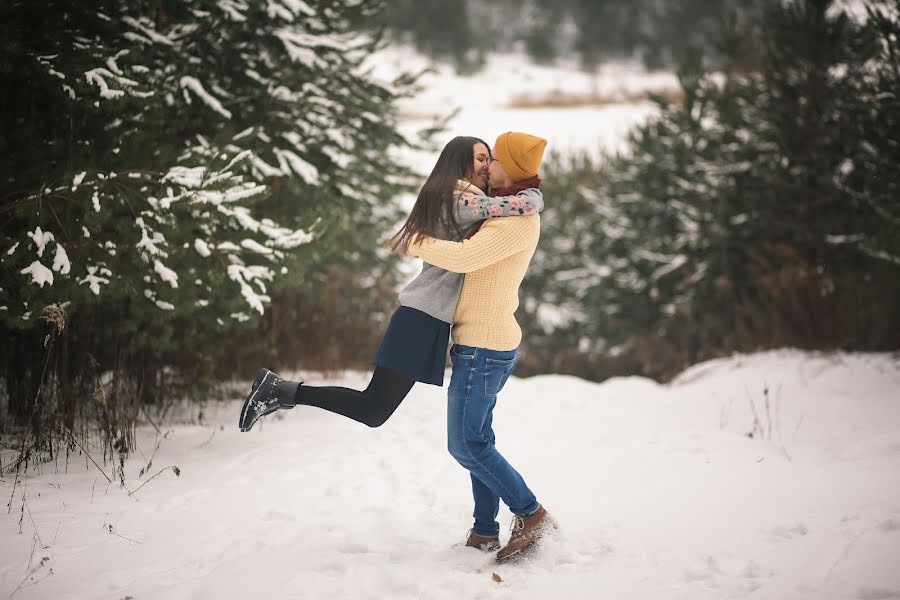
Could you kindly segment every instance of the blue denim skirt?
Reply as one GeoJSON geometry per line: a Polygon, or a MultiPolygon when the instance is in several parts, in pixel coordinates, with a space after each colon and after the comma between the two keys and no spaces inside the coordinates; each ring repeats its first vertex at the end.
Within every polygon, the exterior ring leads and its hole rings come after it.
{"type": "Polygon", "coordinates": [[[450,331],[450,324],[416,309],[400,305],[393,315],[383,338],[374,362],[376,366],[389,368],[416,381],[441,386],[443,385],[450,331]]]}

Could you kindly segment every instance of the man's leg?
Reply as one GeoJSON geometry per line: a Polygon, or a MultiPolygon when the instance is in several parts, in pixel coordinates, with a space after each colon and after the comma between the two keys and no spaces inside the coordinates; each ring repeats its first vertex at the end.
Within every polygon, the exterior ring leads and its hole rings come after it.
{"type": "Polygon", "coordinates": [[[490,488],[474,475],[470,475],[471,479],[474,503],[474,509],[473,513],[474,521],[473,531],[479,535],[485,537],[498,537],[500,528],[497,518],[499,511],[499,496],[493,492],[490,488]]]}
{"type": "MultiPolygon", "coordinates": [[[[475,531],[493,531],[492,537],[499,536],[499,525],[497,519],[500,497],[475,475],[471,475],[474,504],[475,531]]],[[[490,445],[495,446],[495,436],[492,426],[493,407],[490,408],[482,430],[490,445]]]]}
{"type": "Polygon", "coordinates": [[[497,393],[505,383],[515,363],[517,351],[501,352],[455,345],[451,352],[453,368],[448,396],[448,449],[455,459],[471,473],[484,487],[477,485],[473,479],[473,489],[476,511],[476,524],[489,530],[474,530],[480,535],[494,535],[497,526],[493,496],[500,497],[514,513],[531,514],[540,506],[520,475],[495,448],[491,420],[497,393]],[[486,487],[492,496],[483,493],[486,487]]]}

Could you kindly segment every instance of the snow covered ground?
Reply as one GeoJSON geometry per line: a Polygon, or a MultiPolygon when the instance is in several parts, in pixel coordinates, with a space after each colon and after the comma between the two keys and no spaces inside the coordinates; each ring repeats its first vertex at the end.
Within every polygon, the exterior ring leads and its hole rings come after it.
{"type": "MultiPolygon", "coordinates": [[[[561,525],[560,533],[546,541],[541,553],[525,564],[498,566],[478,551],[462,547],[471,512],[468,478],[445,451],[445,390],[420,384],[385,427],[373,430],[317,409],[302,407],[270,417],[247,434],[236,430],[240,399],[209,407],[205,424],[169,426],[148,474],[138,478],[158,439],[152,427],[139,431],[140,451],[126,463],[127,488],[134,490],[162,468],[177,465],[180,477],[167,470],[132,495],[107,481],[84,457],[49,466],[23,480],[2,476],[0,490],[11,506],[0,518],[0,596],[28,599],[448,598],[587,598],[885,600],[900,596],[900,356],[879,354],[811,354],[785,350],[711,361],[689,369],[669,386],[633,376],[596,384],[561,375],[511,380],[501,395],[495,420],[499,445],[561,525]]],[[[338,381],[358,387],[367,375],[349,373],[338,381]]]]}

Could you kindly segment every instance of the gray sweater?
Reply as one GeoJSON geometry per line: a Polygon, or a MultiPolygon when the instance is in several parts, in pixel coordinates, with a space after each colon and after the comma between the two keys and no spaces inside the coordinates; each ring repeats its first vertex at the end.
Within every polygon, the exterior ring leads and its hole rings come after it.
{"type": "MultiPolygon", "coordinates": [[[[465,274],[450,272],[425,262],[423,267],[419,275],[400,292],[399,299],[401,305],[417,309],[452,325],[465,274]]],[[[457,221],[464,232],[449,239],[453,241],[461,241],[470,227],[479,221],[494,217],[510,217],[540,213],[544,205],[541,190],[536,188],[525,189],[514,196],[493,197],[487,196],[476,187],[470,186],[471,193],[467,191],[456,194],[457,221]]]]}

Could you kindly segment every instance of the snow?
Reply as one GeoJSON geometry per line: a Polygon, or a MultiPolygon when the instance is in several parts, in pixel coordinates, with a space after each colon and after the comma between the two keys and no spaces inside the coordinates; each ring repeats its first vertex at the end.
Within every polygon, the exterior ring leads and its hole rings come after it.
{"type": "Polygon", "coordinates": [[[303,159],[295,153],[289,150],[280,149],[276,148],[274,152],[279,161],[282,172],[292,171],[301,177],[307,183],[311,185],[319,185],[319,174],[318,169],[303,159]]]}
{"type": "Polygon", "coordinates": [[[267,5],[267,16],[271,19],[281,19],[289,21],[293,21],[293,14],[288,9],[276,2],[270,0],[267,5]]]}
{"type": "Polygon", "coordinates": [[[247,303],[256,311],[260,314],[264,314],[264,303],[269,300],[268,296],[258,294],[254,291],[249,282],[254,281],[259,282],[260,278],[271,279],[272,273],[268,270],[262,267],[248,267],[237,264],[232,264],[227,267],[227,273],[230,279],[238,283],[241,289],[241,293],[247,303]]]}
{"type": "Polygon", "coordinates": [[[658,268],[650,275],[649,280],[655,282],[660,278],[667,274],[676,270],[682,266],[688,261],[688,257],[684,255],[679,255],[672,257],[669,263],[658,268]]]}
{"type": "Polygon", "coordinates": [[[246,20],[245,15],[240,11],[247,10],[247,5],[239,0],[219,0],[218,5],[220,9],[228,15],[229,19],[238,22],[242,22],[246,20]]]}
{"type": "MultiPolygon", "coordinates": [[[[858,22],[862,23],[868,20],[868,15],[866,11],[866,5],[871,4],[860,0],[836,0],[829,8],[827,12],[829,18],[833,18],[837,12],[842,11],[846,13],[849,17],[858,22]]],[[[887,3],[881,5],[882,9],[886,8],[890,12],[890,8],[887,3]]]]}
{"type": "Polygon", "coordinates": [[[232,242],[227,241],[219,243],[216,247],[216,249],[221,251],[228,252],[240,251],[240,247],[232,242]]]}
{"type": "Polygon", "coordinates": [[[247,238],[241,241],[240,246],[245,249],[259,254],[266,255],[270,255],[274,252],[272,249],[262,245],[252,239],[247,238]]]}
{"type": "Polygon", "coordinates": [[[35,260],[27,267],[20,271],[21,274],[31,274],[33,283],[42,287],[46,284],[53,285],[54,279],[52,271],[45,266],[40,261],[35,260]]]}
{"type": "Polygon", "coordinates": [[[169,182],[191,189],[197,189],[201,187],[203,183],[203,179],[207,170],[203,167],[185,167],[177,166],[171,168],[161,180],[164,183],[169,182]]]}
{"type": "Polygon", "coordinates": [[[61,244],[57,243],[56,247],[56,251],[52,268],[53,270],[63,275],[68,274],[71,269],[71,264],[64,248],[61,244]]]}
{"type": "Polygon", "coordinates": [[[38,225],[33,232],[29,232],[28,235],[34,242],[36,246],[37,255],[42,258],[46,245],[51,241],[55,241],[54,235],[50,232],[44,232],[38,225]]]}
{"type": "Polygon", "coordinates": [[[230,188],[222,195],[218,201],[221,202],[232,203],[259,195],[266,192],[267,188],[266,186],[259,184],[254,184],[249,182],[243,185],[230,188]]]}
{"type": "Polygon", "coordinates": [[[319,45],[320,41],[319,37],[301,33],[292,28],[285,27],[274,30],[273,35],[281,41],[291,61],[300,63],[307,67],[314,68],[323,63],[322,59],[318,57],[314,46],[319,45]]]}
{"type": "Polygon", "coordinates": [[[148,234],[149,230],[146,225],[142,217],[138,217],[135,222],[141,230],[141,239],[136,246],[139,250],[145,251],[152,255],[159,255],[161,251],[158,245],[165,244],[166,240],[160,232],[152,232],[152,237],[148,234]]]}
{"type": "MultiPolygon", "coordinates": [[[[204,420],[164,427],[162,441],[151,426],[138,429],[139,451],[125,463],[126,489],[110,484],[84,456],[49,464],[13,489],[14,477],[4,476],[0,488],[13,507],[0,518],[0,592],[21,599],[162,598],[286,598],[685,599],[757,598],[814,600],[900,596],[900,477],[900,356],[880,354],[813,354],[783,350],[711,361],[694,366],[668,386],[638,377],[613,378],[599,385],[563,375],[512,378],[500,396],[494,418],[500,447],[560,524],[560,529],[530,561],[516,565],[491,565],[488,555],[460,546],[471,521],[469,477],[445,452],[445,389],[419,384],[388,423],[376,430],[307,406],[275,414],[244,435],[236,427],[243,391],[235,391],[233,401],[204,406],[204,420]],[[153,468],[138,476],[153,455],[153,468]]],[[[332,380],[304,372],[306,383],[364,386],[368,375],[348,373],[332,380]]],[[[500,517],[505,529],[511,515],[503,508],[500,517]]]]}
{"type": "MultiPolygon", "coordinates": [[[[316,16],[316,12],[305,2],[302,0],[280,0],[280,3],[287,7],[294,15],[304,14],[308,16],[316,16]]],[[[272,4],[271,0],[269,4],[272,4]]]]}
{"type": "Polygon", "coordinates": [[[125,17],[121,20],[127,24],[142,33],[145,37],[135,36],[138,40],[158,43],[169,46],[174,46],[173,41],[167,37],[154,31],[149,21],[145,19],[147,26],[138,20],[131,17],[125,17]]]}
{"type": "Polygon", "coordinates": [[[191,91],[215,112],[221,115],[227,119],[231,119],[232,115],[231,112],[224,108],[220,101],[209,93],[204,87],[198,79],[188,76],[183,76],[180,80],[181,87],[191,91]]]}
{"type": "Polygon", "coordinates": [[[76,191],[84,179],[86,175],[86,171],[77,174],[73,179],[72,187],[72,191],[76,191]]]}
{"type": "Polygon", "coordinates": [[[197,252],[204,257],[208,257],[211,255],[211,251],[208,245],[204,240],[197,238],[194,243],[194,247],[197,252]]]}
{"type": "Polygon", "coordinates": [[[163,281],[168,283],[173,288],[178,288],[178,276],[176,272],[170,269],[157,259],[154,262],[154,269],[163,281]]]}
{"type": "Polygon", "coordinates": [[[262,159],[256,155],[252,155],[251,160],[252,164],[260,173],[263,177],[276,177],[283,176],[285,173],[267,163],[262,159]]]}
{"type": "Polygon", "coordinates": [[[286,229],[282,229],[283,234],[277,235],[272,235],[272,241],[271,243],[274,247],[286,249],[291,249],[310,242],[316,239],[314,235],[302,229],[293,231],[286,229]]]}
{"type": "Polygon", "coordinates": [[[88,284],[90,290],[96,295],[100,295],[100,284],[109,284],[109,279],[102,275],[111,275],[111,272],[107,269],[96,266],[87,266],[87,275],[77,282],[79,285],[88,284]]]}
{"type": "Polygon", "coordinates": [[[114,74],[103,68],[96,68],[85,72],[85,77],[87,81],[99,87],[101,91],[100,96],[105,99],[114,99],[125,95],[124,90],[116,90],[110,89],[105,78],[115,78],[114,74]]]}
{"type": "MultiPolygon", "coordinates": [[[[545,66],[524,63],[520,55],[497,53],[490,54],[483,70],[472,76],[459,76],[451,65],[430,65],[428,59],[410,47],[392,46],[373,54],[367,64],[376,79],[387,85],[404,70],[416,73],[431,68],[418,79],[423,90],[398,102],[401,131],[411,139],[415,139],[418,131],[458,112],[448,120],[446,132],[438,136],[438,150],[454,135],[471,135],[485,139],[490,145],[501,132],[512,130],[529,132],[549,139],[548,152],[570,153],[583,152],[596,159],[606,152],[623,152],[628,150],[627,137],[628,131],[659,113],[656,105],[648,100],[634,99],[644,93],[673,91],[679,88],[676,74],[668,72],[648,72],[635,62],[610,62],[591,72],[579,70],[572,65],[545,66]],[[569,99],[584,100],[569,107],[564,104],[569,99]]],[[[399,158],[424,175],[429,173],[437,156],[436,151],[405,151],[399,158]]]]}

